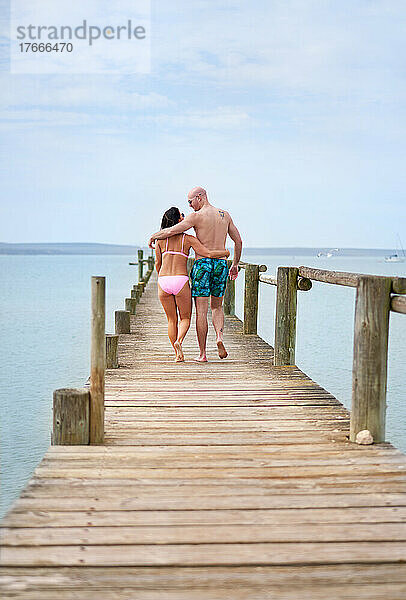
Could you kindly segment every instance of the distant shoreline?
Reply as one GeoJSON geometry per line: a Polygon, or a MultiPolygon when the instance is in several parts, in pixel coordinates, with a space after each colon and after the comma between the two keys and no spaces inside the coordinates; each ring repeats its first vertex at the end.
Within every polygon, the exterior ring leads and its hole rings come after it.
{"type": "Polygon", "coordinates": [[[18,243],[12,244],[4,243],[0,243],[0,255],[93,255],[132,255],[136,254],[140,246],[93,243],[18,243]]]}
{"type": "MultiPolygon", "coordinates": [[[[7,243],[0,243],[0,255],[135,255],[141,246],[107,244],[95,243],[17,243],[13,244],[7,243]]],[[[246,247],[243,251],[244,255],[274,255],[303,256],[316,256],[318,252],[328,252],[332,247],[282,247],[262,248],[246,247]]],[[[357,248],[341,248],[335,256],[384,256],[393,253],[395,249],[357,248]]]]}

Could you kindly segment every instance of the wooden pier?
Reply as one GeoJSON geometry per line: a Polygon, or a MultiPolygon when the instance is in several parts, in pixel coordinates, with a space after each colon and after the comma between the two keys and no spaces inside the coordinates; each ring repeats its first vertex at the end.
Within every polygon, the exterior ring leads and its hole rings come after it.
{"type": "Polygon", "coordinates": [[[3,523],[0,578],[1,597],[18,599],[143,600],[246,600],[402,599],[406,597],[406,456],[388,443],[364,446],[349,442],[349,412],[330,394],[293,365],[273,366],[273,349],[254,333],[245,334],[242,322],[232,314],[226,318],[226,345],[230,357],[219,360],[212,332],[209,336],[209,364],[193,362],[197,349],[193,325],[184,345],[186,363],[175,365],[166,332],[166,320],[156,294],[155,273],[131,316],[131,333],[120,334],[118,348],[120,369],[107,369],[105,383],[105,432],[103,445],[52,446],[3,523]]]}

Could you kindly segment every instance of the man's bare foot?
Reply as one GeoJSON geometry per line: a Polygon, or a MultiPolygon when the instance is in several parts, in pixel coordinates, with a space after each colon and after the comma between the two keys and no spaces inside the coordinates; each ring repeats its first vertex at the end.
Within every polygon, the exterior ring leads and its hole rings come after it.
{"type": "Polygon", "coordinates": [[[194,361],[199,362],[204,362],[202,363],[208,362],[206,355],[200,355],[194,359],[194,361]]]}
{"type": "Polygon", "coordinates": [[[176,353],[176,357],[175,362],[184,362],[184,356],[181,344],[179,341],[175,341],[174,344],[175,351],[176,353]]]}
{"type": "Polygon", "coordinates": [[[228,354],[225,348],[222,340],[218,340],[217,343],[218,352],[220,359],[223,359],[227,357],[228,355],[228,354]]]}

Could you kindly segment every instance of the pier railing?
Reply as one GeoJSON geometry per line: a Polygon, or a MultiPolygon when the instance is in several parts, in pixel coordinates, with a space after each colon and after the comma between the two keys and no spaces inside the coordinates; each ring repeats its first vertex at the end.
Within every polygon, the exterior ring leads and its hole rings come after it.
{"type": "MultiPolygon", "coordinates": [[[[297,302],[297,291],[311,291],[313,281],[356,288],[353,355],[352,390],[352,404],[350,422],[350,440],[354,442],[362,440],[377,443],[385,441],[385,429],[389,316],[391,311],[406,314],[406,278],[360,274],[316,269],[304,266],[296,267],[279,267],[276,276],[264,275],[267,266],[241,262],[239,267],[245,271],[243,322],[243,332],[247,335],[257,333],[258,300],[259,283],[272,285],[277,288],[276,301],[274,351],[274,366],[286,366],[295,364],[297,302]]],[[[225,313],[231,315],[235,313],[235,282],[228,281],[224,301],[225,313]]]]}
{"type": "Polygon", "coordinates": [[[136,307],[146,287],[154,268],[154,260],[153,256],[143,259],[143,250],[138,250],[138,263],[129,263],[138,265],[138,282],[134,284],[130,292],[130,298],[125,298],[125,310],[115,311],[115,334],[105,334],[105,277],[97,276],[91,278],[91,370],[87,388],[81,389],[64,388],[53,391],[53,429],[51,439],[52,445],[73,445],[104,444],[104,402],[105,372],[106,368],[115,368],[119,366],[117,353],[119,334],[130,334],[130,317],[136,313],[136,307]],[[148,268],[144,275],[143,268],[145,264],[148,268]]]}

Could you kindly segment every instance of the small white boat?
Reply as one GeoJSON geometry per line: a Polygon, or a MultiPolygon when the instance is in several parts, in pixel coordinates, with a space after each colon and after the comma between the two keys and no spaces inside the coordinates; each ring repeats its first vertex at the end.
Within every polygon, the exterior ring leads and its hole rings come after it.
{"type": "Polygon", "coordinates": [[[321,252],[321,251],[317,253],[317,257],[319,258],[322,257],[331,258],[334,254],[335,253],[339,251],[338,247],[330,250],[326,253],[321,252]]]}
{"type": "Polygon", "coordinates": [[[385,257],[385,259],[384,257],[385,262],[398,263],[406,261],[404,256],[400,256],[399,254],[395,252],[395,253],[385,257]]]}
{"type": "Polygon", "coordinates": [[[385,256],[384,260],[385,262],[398,263],[404,262],[406,257],[400,238],[399,234],[398,236],[399,244],[402,251],[402,254],[397,250],[393,252],[394,253],[388,256],[385,256]]]}

